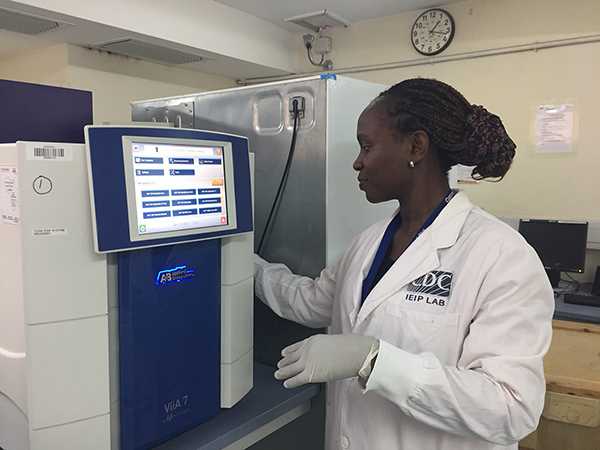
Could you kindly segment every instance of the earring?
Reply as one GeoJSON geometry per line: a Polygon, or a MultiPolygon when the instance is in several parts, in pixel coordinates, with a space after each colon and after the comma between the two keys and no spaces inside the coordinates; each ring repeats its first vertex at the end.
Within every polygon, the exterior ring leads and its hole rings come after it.
{"type": "Polygon", "coordinates": [[[410,160],[412,161],[409,161],[409,167],[411,168],[415,168],[415,164],[414,161],[410,160]]]}

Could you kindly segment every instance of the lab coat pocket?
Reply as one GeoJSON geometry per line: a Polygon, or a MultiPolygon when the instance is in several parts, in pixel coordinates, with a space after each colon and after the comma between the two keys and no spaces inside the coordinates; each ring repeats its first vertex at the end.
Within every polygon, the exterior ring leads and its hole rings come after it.
{"type": "Polygon", "coordinates": [[[385,316],[383,322],[383,339],[410,353],[418,354],[428,352],[435,354],[443,364],[455,364],[458,359],[461,345],[458,341],[458,331],[460,314],[454,313],[433,313],[411,310],[392,302],[387,305],[384,309],[385,316]]]}

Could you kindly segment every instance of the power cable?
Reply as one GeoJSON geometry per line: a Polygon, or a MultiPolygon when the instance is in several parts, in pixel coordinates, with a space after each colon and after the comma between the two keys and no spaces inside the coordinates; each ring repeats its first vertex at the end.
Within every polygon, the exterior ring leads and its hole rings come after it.
{"type": "Polygon", "coordinates": [[[294,117],[292,139],[285,167],[275,198],[270,211],[258,246],[257,253],[261,256],[264,245],[272,224],[275,212],[278,211],[280,204],[283,192],[287,184],[289,173],[295,150],[299,121],[299,115],[298,100],[294,99],[292,102],[292,108],[294,117]]]}

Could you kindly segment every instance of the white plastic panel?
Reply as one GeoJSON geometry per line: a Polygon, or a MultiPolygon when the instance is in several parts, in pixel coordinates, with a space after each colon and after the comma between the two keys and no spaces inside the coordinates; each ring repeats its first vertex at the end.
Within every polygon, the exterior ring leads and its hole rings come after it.
{"type": "Polygon", "coordinates": [[[230,363],[235,361],[248,352],[253,346],[253,304],[254,300],[253,283],[253,277],[232,286],[222,286],[221,295],[221,363],[230,363]]]}
{"type": "Polygon", "coordinates": [[[224,285],[232,285],[253,276],[253,233],[248,233],[241,235],[222,239],[221,254],[221,283],[224,285]]]}
{"type": "Polygon", "coordinates": [[[23,250],[23,263],[26,268],[23,279],[25,301],[25,317],[28,324],[41,323],[107,314],[106,258],[93,252],[92,229],[84,146],[79,144],[18,143],[22,224],[23,250]],[[35,147],[54,148],[65,156],[57,159],[37,159],[33,156],[35,147]]]}
{"type": "MultiPolygon", "coordinates": [[[[5,395],[26,412],[25,359],[25,342],[24,313],[22,281],[21,228],[19,222],[15,223],[11,220],[5,220],[0,216],[0,275],[0,330],[0,393],[5,395]]],[[[5,171],[10,175],[9,179],[0,176],[0,183],[15,178],[18,185],[20,171],[18,167],[17,148],[16,144],[0,144],[0,170],[5,171]]],[[[4,208],[10,202],[6,195],[6,188],[0,184],[0,213],[4,212],[4,208]]],[[[19,199],[17,189],[17,204],[19,199]]]]}
{"type": "MultiPolygon", "coordinates": [[[[14,403],[19,408],[25,413],[27,413],[27,397],[26,358],[10,358],[0,355],[0,396],[4,395],[14,403]]],[[[12,326],[19,327],[20,323],[16,323],[12,326]]]]}
{"type": "Polygon", "coordinates": [[[0,393],[0,447],[9,450],[29,450],[29,442],[28,425],[26,416],[14,403],[5,396],[0,393]]]}
{"type": "MultiPolygon", "coordinates": [[[[253,232],[244,235],[223,239],[221,257],[222,261],[221,320],[221,407],[226,408],[232,407],[249,392],[253,385],[253,336],[254,312],[253,253],[254,249],[253,232]]],[[[254,154],[250,153],[250,162],[253,208],[254,211],[254,154]]]]}
{"type": "Polygon", "coordinates": [[[232,364],[221,364],[221,408],[231,408],[248,393],[253,386],[253,351],[250,351],[245,355],[232,364]]]}
{"type": "Polygon", "coordinates": [[[29,413],[30,428],[35,429],[81,420],[109,413],[109,367],[108,344],[108,316],[94,318],[41,325],[29,326],[27,330],[28,349],[29,413]]]}
{"type": "Polygon", "coordinates": [[[36,430],[31,433],[31,446],[30,450],[110,450],[110,420],[108,415],[104,415],[86,420],[41,430],[36,430]]]}
{"type": "MultiPolygon", "coordinates": [[[[0,348],[12,352],[24,352],[24,316],[22,292],[21,225],[4,220],[0,216],[0,274],[0,294],[2,299],[0,303],[0,348]]],[[[0,169],[10,170],[17,169],[16,179],[19,183],[19,169],[17,165],[16,145],[0,145],[0,169]]],[[[0,185],[0,213],[5,212],[3,207],[7,203],[5,187],[0,185]]],[[[5,178],[0,175],[0,184],[5,178]]],[[[2,353],[0,349],[0,358],[2,353]]]]}

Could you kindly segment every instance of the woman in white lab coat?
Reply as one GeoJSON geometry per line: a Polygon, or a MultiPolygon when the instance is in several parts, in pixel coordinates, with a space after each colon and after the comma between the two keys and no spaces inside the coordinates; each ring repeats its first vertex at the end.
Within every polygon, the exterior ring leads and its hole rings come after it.
{"type": "Polygon", "coordinates": [[[472,204],[464,193],[449,190],[447,172],[453,164],[473,165],[475,178],[503,178],[516,151],[499,118],[479,106],[469,104],[457,90],[436,80],[414,79],[399,83],[377,97],[360,116],[357,129],[360,151],[354,165],[360,186],[371,203],[397,199],[400,206],[392,218],[372,226],[356,238],[336,265],[324,269],[317,280],[294,275],[284,266],[256,258],[256,292],[278,315],[311,327],[329,327],[329,335],[317,335],[284,349],[275,376],[288,387],[328,381],[327,449],[410,450],[472,450],[517,449],[517,441],[535,429],[543,406],[545,387],[542,358],[550,345],[553,291],[537,256],[516,231],[472,204]]]}

